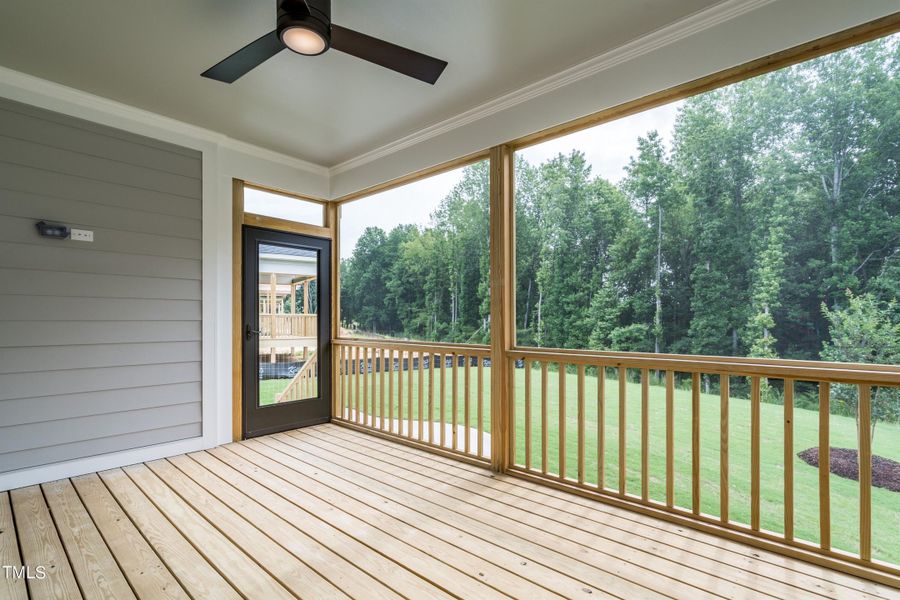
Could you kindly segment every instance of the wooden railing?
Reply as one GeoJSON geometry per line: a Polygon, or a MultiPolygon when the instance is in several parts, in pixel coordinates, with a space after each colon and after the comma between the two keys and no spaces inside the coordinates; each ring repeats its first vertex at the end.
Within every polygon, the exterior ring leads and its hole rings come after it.
{"type": "MultiPolygon", "coordinates": [[[[334,342],[334,413],[339,421],[468,459],[489,462],[491,453],[491,377],[503,377],[507,385],[508,473],[733,538],[890,583],[900,583],[900,566],[880,557],[898,543],[894,512],[882,513],[883,532],[872,528],[879,510],[896,511],[886,489],[874,492],[883,504],[872,503],[872,416],[876,395],[900,386],[900,367],[768,359],[512,348],[502,370],[490,362],[490,347],[340,338],[334,342]],[[858,459],[855,481],[831,473],[831,446],[855,449],[858,459]],[[802,461],[798,452],[818,450],[818,466],[802,461]]],[[[895,424],[882,424],[884,440],[900,432],[895,424]]]]}
{"type": "Polygon", "coordinates": [[[317,352],[313,352],[298,372],[292,379],[283,392],[276,394],[275,402],[279,403],[318,397],[319,392],[318,365],[317,352]]]}
{"type": "Polygon", "coordinates": [[[296,338],[317,337],[317,314],[275,314],[259,313],[260,337],[269,339],[286,338],[296,338]]]}
{"type": "MultiPolygon", "coordinates": [[[[718,532],[787,544],[805,557],[820,555],[888,573],[897,581],[899,566],[873,558],[872,449],[872,399],[877,390],[900,385],[900,367],[884,365],[836,365],[812,362],[529,349],[517,348],[509,352],[509,453],[513,459],[510,471],[535,480],[602,495],[617,504],[680,517],[718,532]],[[848,514],[846,492],[841,498],[842,513],[832,514],[832,486],[846,490],[845,479],[832,479],[829,463],[833,418],[852,425],[854,416],[859,424],[852,428],[858,457],[855,505],[848,514]],[[804,403],[803,441],[809,444],[810,424],[817,429],[812,445],[819,451],[817,469],[797,459],[798,443],[795,403],[802,396],[804,403]],[[836,519],[859,522],[853,538],[834,543],[832,534],[836,519]],[[859,411],[843,417],[832,415],[835,391],[859,411]],[[808,507],[817,502],[817,523],[810,523],[808,507]],[[809,405],[817,403],[818,414],[809,420],[809,405]],[[804,520],[798,519],[798,506],[804,507],[804,520]],[[803,468],[803,481],[795,476],[803,468]]],[[[895,525],[893,533],[881,532],[881,548],[891,548],[900,539],[895,525]]],[[[848,445],[845,435],[836,443],[848,445]]]]}
{"type": "Polygon", "coordinates": [[[435,344],[377,341],[352,339],[335,341],[335,414],[339,419],[365,428],[483,461],[490,460],[490,388],[486,365],[490,352],[488,346],[435,344]]]}

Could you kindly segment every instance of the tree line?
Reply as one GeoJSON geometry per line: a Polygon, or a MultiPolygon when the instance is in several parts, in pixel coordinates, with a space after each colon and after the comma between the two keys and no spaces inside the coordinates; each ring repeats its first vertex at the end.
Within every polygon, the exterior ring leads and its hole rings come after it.
{"type": "MultiPolygon", "coordinates": [[[[849,49],[686,99],[678,110],[670,145],[655,130],[639,138],[623,179],[616,184],[594,175],[582,152],[574,151],[535,165],[516,158],[516,322],[519,344],[553,347],[891,363],[900,363],[900,190],[900,92],[898,35],[849,49]]],[[[389,232],[369,227],[342,265],[341,298],[343,326],[373,334],[439,341],[485,342],[489,332],[489,179],[487,163],[467,167],[460,182],[441,202],[427,227],[400,225],[389,232]]]]}

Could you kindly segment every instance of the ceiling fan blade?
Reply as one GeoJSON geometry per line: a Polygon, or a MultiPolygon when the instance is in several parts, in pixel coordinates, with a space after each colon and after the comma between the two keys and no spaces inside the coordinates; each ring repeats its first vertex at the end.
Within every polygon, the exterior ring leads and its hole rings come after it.
{"type": "Polygon", "coordinates": [[[234,53],[201,74],[204,77],[227,83],[232,83],[285,48],[284,44],[279,37],[276,30],[268,33],[234,53]]]}
{"type": "Polygon", "coordinates": [[[433,85],[440,76],[448,63],[444,61],[423,54],[337,25],[332,25],[331,47],[335,49],[433,85]]]}

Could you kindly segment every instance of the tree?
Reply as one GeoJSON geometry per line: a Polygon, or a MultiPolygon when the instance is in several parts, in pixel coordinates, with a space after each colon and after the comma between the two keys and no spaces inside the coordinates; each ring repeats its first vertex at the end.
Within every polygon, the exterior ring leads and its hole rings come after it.
{"type": "MultiPolygon", "coordinates": [[[[829,325],[830,339],[822,348],[822,359],[831,361],[882,364],[900,364],[900,305],[895,301],[888,303],[880,302],[870,294],[854,295],[847,290],[846,295],[847,304],[841,308],[830,310],[824,302],[821,309],[829,325]]],[[[871,398],[871,433],[873,437],[877,422],[883,420],[897,421],[900,417],[900,388],[875,386],[871,398]]],[[[833,388],[833,396],[852,414],[856,415],[858,422],[858,394],[856,385],[836,384],[833,388]]]]}

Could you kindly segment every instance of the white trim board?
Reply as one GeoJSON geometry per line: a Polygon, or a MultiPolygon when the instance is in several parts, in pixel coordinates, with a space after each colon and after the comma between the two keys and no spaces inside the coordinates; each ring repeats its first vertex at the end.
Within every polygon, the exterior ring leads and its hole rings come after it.
{"type": "Polygon", "coordinates": [[[0,66],[0,96],[36,106],[160,139],[160,133],[176,136],[180,140],[173,143],[203,151],[202,144],[211,144],[243,154],[323,177],[328,177],[330,171],[327,167],[228,137],[220,133],[116,101],[0,66]]]}

